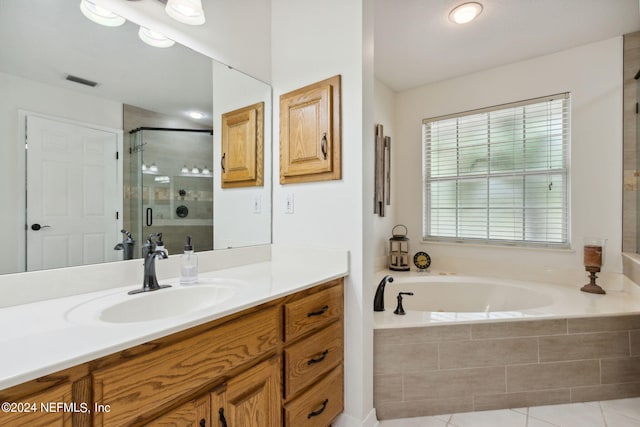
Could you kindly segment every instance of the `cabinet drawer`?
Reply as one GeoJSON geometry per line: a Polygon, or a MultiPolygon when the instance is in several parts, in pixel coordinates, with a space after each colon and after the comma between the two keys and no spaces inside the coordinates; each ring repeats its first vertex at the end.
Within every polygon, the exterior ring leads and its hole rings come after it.
{"type": "Polygon", "coordinates": [[[274,307],[257,312],[227,323],[193,337],[112,367],[93,372],[94,390],[94,398],[96,402],[110,405],[112,411],[94,414],[94,426],[111,426],[130,424],[163,407],[181,395],[205,387],[226,372],[276,348],[279,341],[279,310],[274,307]]]}
{"type": "Polygon", "coordinates": [[[339,285],[324,290],[292,302],[285,304],[284,308],[285,320],[285,341],[290,341],[304,334],[319,328],[335,320],[342,318],[343,310],[343,286],[339,285]]]}
{"type": "Polygon", "coordinates": [[[335,417],[343,411],[343,366],[339,365],[317,384],[287,405],[286,404],[284,410],[285,422],[285,427],[327,427],[335,417]]]}
{"type": "Polygon", "coordinates": [[[313,382],[320,376],[330,370],[343,360],[343,322],[336,322],[322,330],[284,350],[285,399],[289,397],[313,382]]]}

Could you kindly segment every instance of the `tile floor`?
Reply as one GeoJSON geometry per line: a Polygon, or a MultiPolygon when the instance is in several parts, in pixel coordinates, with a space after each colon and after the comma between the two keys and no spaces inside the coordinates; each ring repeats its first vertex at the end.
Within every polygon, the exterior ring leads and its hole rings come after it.
{"type": "Polygon", "coordinates": [[[379,427],[551,427],[555,426],[568,427],[640,427],[640,398],[625,399],[596,402],[578,403],[511,409],[462,413],[381,421],[379,427]]]}

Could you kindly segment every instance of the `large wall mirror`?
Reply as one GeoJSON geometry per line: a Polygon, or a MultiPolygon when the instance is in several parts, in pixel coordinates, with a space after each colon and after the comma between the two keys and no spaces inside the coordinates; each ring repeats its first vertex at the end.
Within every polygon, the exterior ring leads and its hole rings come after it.
{"type": "MultiPolygon", "coordinates": [[[[3,208],[0,212],[0,274],[122,260],[128,256],[119,244],[127,239],[121,230],[127,230],[136,242],[131,256],[139,258],[141,245],[149,234],[160,232],[170,253],[181,252],[186,235],[192,235],[196,250],[222,249],[271,243],[271,86],[178,44],[164,48],[148,46],[138,37],[139,27],[130,21],[119,27],[104,27],[90,21],[81,14],[78,0],[0,0],[0,190],[3,195],[3,208]],[[221,124],[226,114],[253,105],[263,105],[260,120],[252,122],[261,138],[260,155],[254,160],[262,163],[260,183],[228,188],[220,184],[225,163],[221,124]]],[[[242,143],[249,137],[238,134],[242,143]]]]}

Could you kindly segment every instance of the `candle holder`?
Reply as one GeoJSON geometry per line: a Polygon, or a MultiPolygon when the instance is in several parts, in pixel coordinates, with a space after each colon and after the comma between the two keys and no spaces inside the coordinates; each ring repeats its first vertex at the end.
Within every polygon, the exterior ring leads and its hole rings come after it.
{"type": "Polygon", "coordinates": [[[584,265],[587,272],[589,272],[590,283],[587,284],[581,287],[581,291],[589,293],[600,294],[607,294],[603,288],[596,284],[597,273],[600,272],[603,261],[604,245],[607,239],[595,238],[584,238],[584,265]]]}

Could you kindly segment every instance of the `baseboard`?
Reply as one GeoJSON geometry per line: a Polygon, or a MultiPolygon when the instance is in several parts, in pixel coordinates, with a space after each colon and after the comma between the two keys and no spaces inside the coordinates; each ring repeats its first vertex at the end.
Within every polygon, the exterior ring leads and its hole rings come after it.
{"type": "Polygon", "coordinates": [[[342,413],[336,418],[332,424],[332,427],[378,427],[379,423],[376,416],[375,408],[374,407],[364,420],[359,420],[349,415],[342,413]]]}

